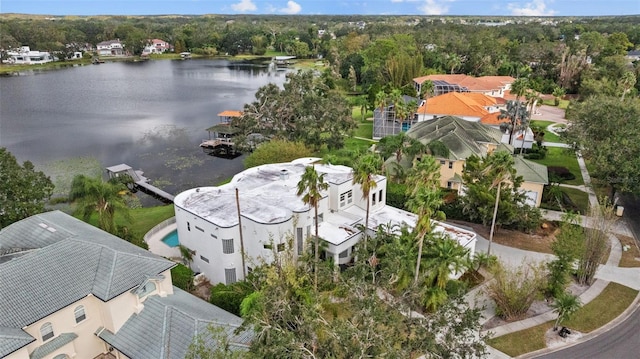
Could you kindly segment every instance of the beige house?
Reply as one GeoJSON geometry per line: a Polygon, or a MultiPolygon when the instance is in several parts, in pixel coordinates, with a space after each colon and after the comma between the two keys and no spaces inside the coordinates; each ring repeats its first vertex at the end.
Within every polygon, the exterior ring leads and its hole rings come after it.
{"type": "MultiPolygon", "coordinates": [[[[458,117],[446,116],[431,121],[421,122],[415,125],[407,132],[407,136],[415,138],[425,145],[438,140],[449,150],[448,156],[435,156],[440,163],[440,169],[441,187],[461,191],[463,187],[462,175],[466,159],[472,155],[483,156],[497,150],[503,150],[513,153],[513,147],[501,142],[502,132],[497,129],[478,122],[470,122],[458,117]]],[[[519,157],[515,157],[515,165],[518,175],[523,176],[523,183],[520,188],[527,195],[529,205],[539,207],[541,200],[544,185],[548,183],[547,167],[519,157]]],[[[408,162],[400,164],[405,167],[411,166],[408,162]]]]}
{"type": "MultiPolygon", "coordinates": [[[[176,264],[58,211],[32,216],[0,230],[0,339],[0,357],[10,359],[119,358],[183,358],[196,333],[204,333],[209,325],[220,326],[230,331],[242,324],[240,318],[172,286],[170,269],[176,264]]],[[[246,333],[234,336],[233,341],[238,348],[246,347],[251,336],[246,333]]]]}

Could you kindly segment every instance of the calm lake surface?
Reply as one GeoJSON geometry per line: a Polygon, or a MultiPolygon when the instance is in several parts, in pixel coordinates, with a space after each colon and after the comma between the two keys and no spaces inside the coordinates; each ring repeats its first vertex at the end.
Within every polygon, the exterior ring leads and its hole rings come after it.
{"type": "Polygon", "coordinates": [[[242,110],[244,104],[253,101],[255,92],[268,83],[284,84],[286,72],[262,66],[233,63],[223,60],[191,60],[161,60],[142,62],[117,62],[24,73],[19,76],[0,77],[0,147],[6,147],[21,162],[29,160],[42,170],[49,171],[52,163],[86,157],[98,159],[103,168],[124,163],[141,170],[159,187],[172,194],[197,186],[213,185],[243,169],[242,160],[244,156],[231,160],[209,156],[200,150],[199,143],[209,136],[205,129],[219,122],[217,114],[224,110],[242,110]]]}

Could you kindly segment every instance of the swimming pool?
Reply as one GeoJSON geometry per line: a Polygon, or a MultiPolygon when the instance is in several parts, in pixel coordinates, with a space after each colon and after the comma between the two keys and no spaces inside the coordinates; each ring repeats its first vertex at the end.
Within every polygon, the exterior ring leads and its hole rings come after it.
{"type": "Polygon", "coordinates": [[[177,229],[171,232],[165,236],[163,237],[162,242],[163,242],[170,247],[175,247],[179,246],[179,242],[178,238],[177,229]]]}

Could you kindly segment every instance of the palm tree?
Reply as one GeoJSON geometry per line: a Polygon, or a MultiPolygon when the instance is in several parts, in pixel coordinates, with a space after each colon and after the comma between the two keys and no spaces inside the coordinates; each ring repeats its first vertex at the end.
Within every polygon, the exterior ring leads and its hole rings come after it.
{"type": "Polygon", "coordinates": [[[304,203],[314,207],[315,236],[314,241],[315,258],[314,261],[314,288],[317,292],[319,257],[319,234],[318,211],[318,205],[322,197],[321,191],[328,189],[328,184],[324,180],[324,174],[319,175],[313,166],[307,166],[297,185],[297,196],[303,196],[302,199],[304,203]]]}
{"type": "Polygon", "coordinates": [[[428,266],[428,278],[430,286],[436,286],[444,290],[452,273],[460,273],[469,266],[468,255],[468,250],[455,241],[445,237],[439,236],[435,236],[425,252],[426,262],[428,266]]]}
{"type": "Polygon", "coordinates": [[[485,163],[487,163],[487,167],[482,171],[483,175],[491,179],[491,185],[489,189],[491,189],[497,186],[496,198],[494,208],[490,232],[487,254],[491,255],[491,246],[494,233],[502,183],[508,181],[513,181],[516,175],[514,167],[514,161],[511,155],[505,151],[496,151],[485,158],[485,163]]]}
{"type": "Polygon", "coordinates": [[[403,110],[402,106],[404,105],[404,101],[402,93],[400,89],[393,89],[391,93],[389,95],[389,101],[392,103],[394,111],[394,120],[398,120],[402,121],[405,120],[401,117],[403,114],[403,110]]]}
{"type": "Polygon", "coordinates": [[[359,157],[354,164],[353,169],[353,176],[352,183],[361,185],[362,192],[362,198],[366,200],[366,211],[364,233],[364,247],[366,247],[368,235],[367,233],[369,221],[370,205],[370,192],[377,187],[377,183],[375,179],[375,175],[380,169],[382,165],[382,159],[376,154],[372,153],[368,153],[359,157]]]}
{"type": "Polygon", "coordinates": [[[504,131],[508,129],[510,133],[509,144],[513,145],[513,140],[515,132],[520,129],[524,126],[528,126],[529,118],[526,114],[528,112],[525,104],[519,101],[513,101],[509,100],[506,104],[506,110],[502,109],[499,111],[502,112],[498,116],[499,119],[509,118],[509,123],[507,123],[505,129],[502,125],[500,129],[504,131]]]}
{"type": "Polygon", "coordinates": [[[563,321],[567,319],[580,308],[582,304],[578,296],[568,293],[564,293],[557,298],[556,298],[552,306],[554,308],[554,312],[558,313],[558,316],[555,322],[553,327],[554,331],[557,330],[559,324],[563,321]]]}
{"type": "Polygon", "coordinates": [[[559,86],[556,86],[553,90],[552,94],[554,97],[554,102],[556,106],[559,106],[561,98],[565,96],[566,92],[567,91],[563,88],[559,86]]]}
{"type": "Polygon", "coordinates": [[[435,217],[440,218],[444,217],[443,212],[436,210],[443,202],[442,196],[440,190],[440,166],[435,160],[434,156],[424,155],[415,167],[414,172],[408,179],[409,200],[407,202],[407,207],[418,216],[415,228],[417,234],[418,250],[414,280],[414,284],[418,283],[424,238],[427,234],[432,232],[432,219],[435,217]]]}
{"type": "Polygon", "coordinates": [[[409,155],[411,160],[418,154],[425,151],[425,149],[423,144],[414,138],[407,136],[405,132],[401,132],[397,134],[383,137],[379,142],[377,148],[385,159],[393,155],[394,155],[397,162],[400,163],[404,155],[409,155]]]}
{"type": "Polygon", "coordinates": [[[128,192],[127,186],[117,181],[104,182],[99,178],[93,178],[82,175],[77,175],[72,181],[69,199],[77,202],[77,210],[87,222],[93,213],[98,213],[98,227],[112,234],[117,234],[117,226],[115,222],[115,214],[120,213],[126,220],[130,220],[130,216],[124,195],[128,192]]]}

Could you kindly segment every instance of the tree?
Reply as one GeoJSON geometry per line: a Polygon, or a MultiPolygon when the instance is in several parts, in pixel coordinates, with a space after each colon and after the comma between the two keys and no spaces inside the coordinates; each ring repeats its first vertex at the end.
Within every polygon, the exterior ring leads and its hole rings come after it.
{"type": "Polygon", "coordinates": [[[493,267],[491,271],[494,276],[494,280],[490,282],[487,289],[487,293],[491,299],[493,299],[496,305],[496,314],[502,318],[510,321],[522,318],[545,287],[545,276],[543,264],[537,266],[530,263],[524,263],[514,268],[505,267],[502,263],[498,262],[493,267]]]}
{"type": "Polygon", "coordinates": [[[557,298],[564,293],[571,272],[576,259],[580,256],[583,251],[583,243],[582,239],[584,235],[583,229],[580,225],[580,219],[575,213],[564,213],[560,227],[560,231],[553,243],[551,244],[551,248],[556,257],[548,264],[549,272],[549,291],[553,297],[557,298]]]}
{"type": "Polygon", "coordinates": [[[357,81],[357,75],[355,70],[352,65],[349,69],[349,73],[348,78],[351,89],[351,90],[355,92],[356,91],[357,81]]]}
{"type": "Polygon", "coordinates": [[[298,158],[307,157],[312,156],[312,151],[300,142],[293,142],[286,140],[275,139],[261,144],[251,153],[245,158],[244,163],[245,168],[249,168],[265,164],[273,163],[288,162],[298,158]]]}
{"type": "Polygon", "coordinates": [[[613,224],[616,219],[612,205],[608,203],[605,197],[600,206],[590,208],[589,217],[589,228],[584,228],[584,240],[582,248],[582,253],[579,255],[577,272],[578,282],[583,285],[590,285],[592,284],[599,266],[605,258],[609,249],[609,243],[608,236],[613,224]]]}
{"type": "Polygon", "coordinates": [[[572,314],[576,312],[580,308],[582,304],[578,296],[568,293],[564,293],[557,298],[552,305],[553,311],[559,314],[554,324],[553,331],[557,330],[558,327],[561,322],[570,318],[572,314]]]}
{"type": "Polygon", "coordinates": [[[115,221],[116,213],[120,213],[126,220],[130,219],[130,215],[128,209],[123,193],[129,192],[124,184],[113,181],[105,182],[98,178],[93,178],[82,175],[77,175],[72,182],[69,199],[76,202],[77,206],[76,211],[82,216],[85,221],[88,221],[92,215],[97,213],[98,217],[98,227],[103,230],[112,234],[118,234],[118,228],[115,221]]]}
{"type": "Polygon", "coordinates": [[[434,157],[425,154],[416,165],[413,174],[409,177],[408,182],[409,199],[406,206],[419,217],[414,228],[417,235],[418,247],[414,280],[414,284],[418,283],[420,272],[420,266],[422,259],[422,252],[424,239],[426,235],[432,232],[432,218],[444,218],[444,213],[438,210],[443,201],[439,183],[440,175],[440,168],[434,157]]]}
{"type": "Polygon", "coordinates": [[[425,267],[428,268],[426,275],[427,279],[426,283],[429,288],[425,300],[426,308],[433,310],[443,304],[447,297],[446,286],[450,279],[452,273],[462,273],[470,264],[468,258],[468,250],[455,241],[443,236],[433,235],[425,252],[425,267]]]}
{"type": "Polygon", "coordinates": [[[51,196],[53,192],[54,186],[50,178],[40,171],[36,171],[34,165],[29,161],[25,161],[21,166],[17,161],[15,157],[5,148],[0,148],[0,229],[10,224],[33,215],[43,212],[45,203],[51,196]]]}
{"type": "Polygon", "coordinates": [[[353,169],[353,176],[352,183],[360,185],[362,192],[362,196],[366,201],[366,211],[364,231],[364,244],[366,248],[370,206],[370,192],[377,187],[376,174],[379,172],[382,165],[382,159],[376,154],[369,152],[359,157],[354,164],[353,169]]]}
{"type": "Polygon", "coordinates": [[[414,157],[420,153],[424,152],[425,148],[423,144],[414,138],[407,136],[405,132],[400,132],[400,133],[383,137],[378,143],[377,149],[385,159],[394,155],[396,162],[400,163],[406,154],[409,161],[413,161],[414,157]]]}
{"type": "Polygon", "coordinates": [[[640,161],[632,161],[628,159],[640,158],[640,98],[625,98],[622,102],[619,97],[607,96],[598,96],[588,98],[582,102],[574,104],[567,109],[566,116],[570,123],[564,134],[568,143],[575,143],[575,147],[581,151],[583,156],[588,159],[593,166],[592,176],[611,185],[613,193],[608,197],[613,200],[616,191],[640,194],[640,161]]]}
{"type": "Polygon", "coordinates": [[[356,122],[351,116],[351,109],[345,98],[329,87],[309,71],[300,71],[287,74],[287,80],[282,90],[274,84],[269,84],[260,88],[256,93],[256,101],[245,105],[242,118],[232,120],[232,125],[240,130],[233,142],[240,148],[249,148],[249,139],[256,133],[272,139],[281,139],[295,142],[300,141],[310,148],[317,149],[326,144],[329,149],[337,149],[343,147],[345,138],[356,128],[356,122]]]}
{"type": "MultiPolygon", "coordinates": [[[[518,101],[513,101],[509,100],[506,105],[506,109],[501,109],[498,118],[502,119],[506,118],[509,119],[509,123],[502,123],[500,127],[504,131],[509,130],[509,144],[514,145],[514,136],[517,131],[523,131],[523,136],[529,124],[529,118],[527,107],[525,103],[518,101]]],[[[524,143],[524,136],[523,141],[524,143]]]]}
{"type": "Polygon", "coordinates": [[[636,77],[634,73],[630,71],[626,71],[623,75],[618,81],[618,85],[622,94],[620,99],[624,100],[626,94],[630,92],[634,87],[637,81],[636,77]]]}
{"type": "Polygon", "coordinates": [[[324,174],[319,175],[313,166],[307,166],[297,185],[297,196],[301,196],[304,203],[314,208],[314,223],[315,227],[314,248],[314,253],[315,257],[314,264],[314,288],[317,292],[318,278],[319,254],[319,234],[318,211],[318,205],[322,197],[322,192],[328,188],[328,184],[324,180],[324,174]]]}

